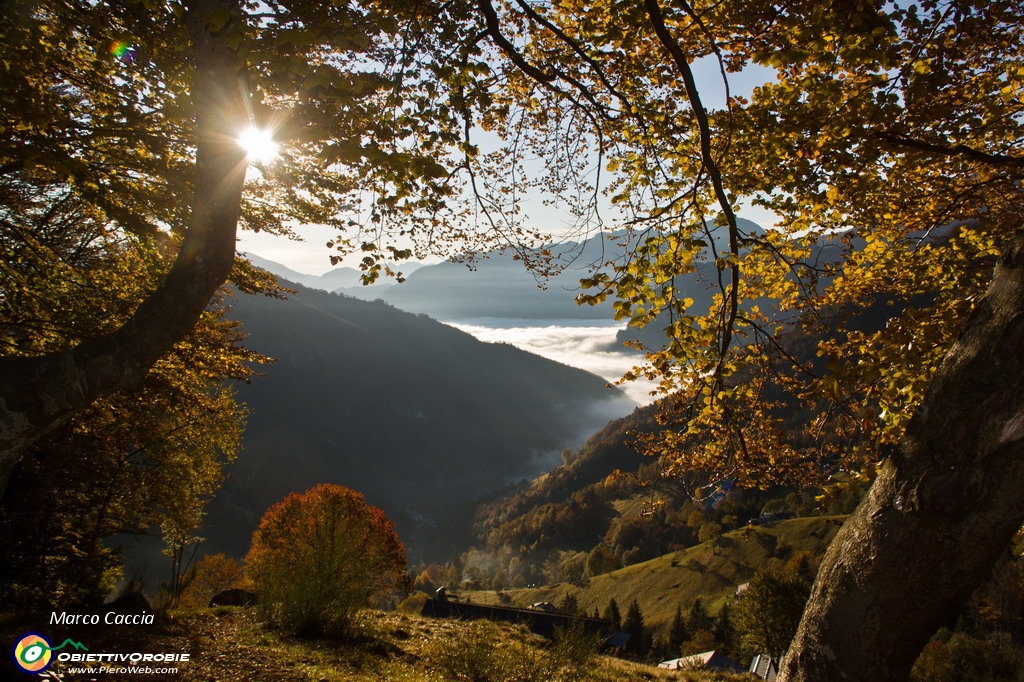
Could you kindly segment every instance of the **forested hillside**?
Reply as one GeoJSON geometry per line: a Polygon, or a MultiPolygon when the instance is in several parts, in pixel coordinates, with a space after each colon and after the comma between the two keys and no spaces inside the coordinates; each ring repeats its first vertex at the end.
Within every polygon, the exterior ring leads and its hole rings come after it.
{"type": "Polygon", "coordinates": [[[319,482],[337,482],[359,490],[397,522],[400,534],[415,556],[441,552],[452,540],[465,541],[468,522],[460,506],[488,497],[513,482],[534,477],[556,464],[560,450],[575,444],[629,404],[598,377],[529,354],[505,344],[485,344],[454,328],[384,305],[306,289],[286,300],[240,296],[232,312],[250,334],[246,345],[278,359],[261,378],[239,389],[239,396],[251,410],[240,457],[228,467],[228,479],[210,509],[207,550],[243,554],[251,533],[262,511],[289,492],[304,490],[319,482]]]}

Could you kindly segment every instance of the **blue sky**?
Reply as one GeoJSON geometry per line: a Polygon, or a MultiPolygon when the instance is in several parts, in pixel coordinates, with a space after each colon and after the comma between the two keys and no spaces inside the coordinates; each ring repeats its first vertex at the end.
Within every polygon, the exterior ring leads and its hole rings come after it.
{"type": "MultiPolygon", "coordinates": [[[[269,235],[265,233],[240,232],[238,250],[254,253],[303,273],[318,275],[331,269],[329,257],[333,252],[324,245],[337,236],[334,230],[316,226],[301,226],[295,230],[302,241],[269,235]]],[[[716,59],[704,58],[693,65],[705,106],[711,109],[721,109],[725,102],[724,88],[716,59]]],[[[562,227],[570,222],[570,217],[554,208],[544,206],[539,197],[527,205],[526,210],[531,219],[531,226],[557,237],[562,227]]],[[[772,79],[773,71],[752,65],[740,73],[728,75],[732,95],[749,96],[754,88],[772,79]]],[[[763,209],[739,206],[739,215],[769,228],[774,222],[774,216],[763,209]]],[[[616,212],[609,206],[604,212],[614,220],[616,212]]],[[[359,255],[351,263],[358,262],[359,255]]]]}

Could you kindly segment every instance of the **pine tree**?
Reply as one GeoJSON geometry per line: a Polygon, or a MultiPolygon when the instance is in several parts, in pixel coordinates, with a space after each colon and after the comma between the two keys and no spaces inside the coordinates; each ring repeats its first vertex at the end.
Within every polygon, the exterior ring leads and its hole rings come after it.
{"type": "Polygon", "coordinates": [[[627,645],[627,650],[638,655],[644,655],[649,649],[646,640],[645,626],[642,612],[637,601],[634,598],[629,607],[625,619],[622,625],[622,630],[631,636],[627,645]]]}
{"type": "Polygon", "coordinates": [[[604,613],[604,618],[611,623],[613,630],[620,631],[622,630],[622,623],[621,614],[616,601],[613,597],[604,613]]]}
{"type": "Polygon", "coordinates": [[[735,638],[735,629],[732,622],[729,604],[724,604],[715,622],[713,633],[715,639],[719,646],[720,650],[731,653],[733,650],[733,646],[735,638]]]}
{"type": "Polygon", "coordinates": [[[691,638],[680,606],[677,605],[676,610],[668,631],[665,645],[666,653],[670,656],[678,656],[681,652],[683,644],[691,638]]]}
{"type": "Polygon", "coordinates": [[[713,626],[713,622],[709,614],[700,597],[696,597],[687,613],[686,622],[691,637],[699,631],[710,631],[713,626]]]}

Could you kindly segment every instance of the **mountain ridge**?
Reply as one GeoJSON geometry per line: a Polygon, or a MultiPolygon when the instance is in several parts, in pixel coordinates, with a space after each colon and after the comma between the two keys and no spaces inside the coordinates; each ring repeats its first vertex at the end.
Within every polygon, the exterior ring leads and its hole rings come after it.
{"type": "Polygon", "coordinates": [[[514,480],[536,476],[551,467],[556,453],[627,407],[625,398],[600,378],[502,344],[486,344],[457,329],[389,306],[295,286],[299,293],[285,301],[245,296],[235,299],[232,314],[249,334],[245,345],[278,360],[264,370],[266,376],[238,390],[239,399],[247,403],[251,412],[240,456],[226,467],[228,478],[210,508],[207,550],[240,555],[247,549],[248,536],[265,509],[285,495],[322,482],[337,482],[358,490],[392,517],[415,554],[445,540],[428,537],[460,506],[497,493],[514,480]]]}

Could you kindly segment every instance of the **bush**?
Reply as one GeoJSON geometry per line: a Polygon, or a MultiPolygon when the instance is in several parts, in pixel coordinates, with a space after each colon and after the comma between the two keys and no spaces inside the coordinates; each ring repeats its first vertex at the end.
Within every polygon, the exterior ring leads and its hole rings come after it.
{"type": "Polygon", "coordinates": [[[459,635],[431,642],[424,652],[425,663],[447,679],[471,682],[578,682],[593,679],[591,661],[600,642],[578,628],[570,627],[556,632],[555,640],[544,650],[510,635],[508,630],[486,621],[478,621],[468,625],[459,635]]]}
{"type": "Polygon", "coordinates": [[[429,598],[428,595],[420,591],[417,591],[410,594],[398,604],[397,609],[399,612],[413,615],[419,615],[422,611],[425,604],[429,598]]]}
{"type": "Polygon", "coordinates": [[[383,597],[398,590],[405,582],[406,558],[404,549],[393,529],[393,524],[380,509],[367,505],[362,495],[342,486],[323,484],[303,494],[292,494],[266,512],[253,536],[252,545],[246,560],[246,571],[259,597],[258,608],[265,619],[302,636],[338,635],[348,629],[356,612],[376,597],[383,597]]]}
{"type": "Polygon", "coordinates": [[[242,566],[236,559],[220,554],[206,556],[196,564],[192,571],[187,575],[186,582],[177,605],[181,609],[205,608],[213,596],[227,589],[237,587],[242,575],[242,566]]]}

